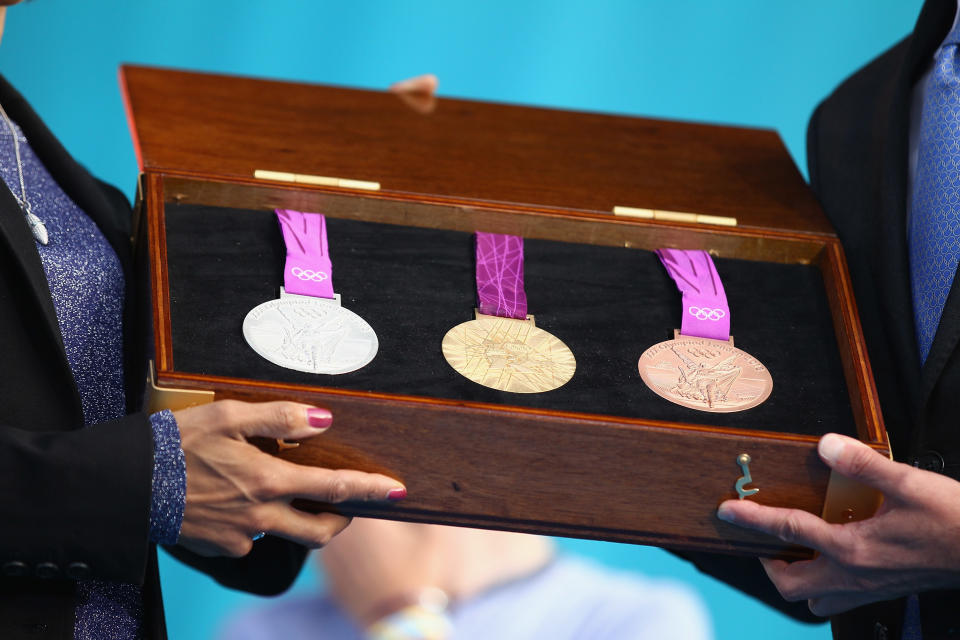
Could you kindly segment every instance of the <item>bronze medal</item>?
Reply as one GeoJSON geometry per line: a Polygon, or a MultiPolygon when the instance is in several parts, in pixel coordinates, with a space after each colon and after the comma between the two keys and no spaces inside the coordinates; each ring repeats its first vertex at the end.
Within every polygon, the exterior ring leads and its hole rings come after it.
{"type": "Polygon", "coordinates": [[[734,346],[730,331],[730,311],[721,279],[709,254],[705,251],[668,249],[661,249],[656,252],[662,263],[682,294],[682,329],[674,331],[674,339],[659,343],[647,349],[638,360],[638,370],[643,381],[655,393],[676,404],[705,412],[726,413],[747,410],[764,402],[772,393],[773,383],[769,371],[759,360],[734,346]]]}
{"type": "Polygon", "coordinates": [[[764,365],[751,355],[733,346],[732,342],[677,335],[674,339],[659,343],[646,350],[639,359],[638,367],[641,378],[648,387],[663,398],[686,407],[703,411],[722,413],[741,411],[757,406],[769,397],[773,386],[772,377],[764,365]]]}

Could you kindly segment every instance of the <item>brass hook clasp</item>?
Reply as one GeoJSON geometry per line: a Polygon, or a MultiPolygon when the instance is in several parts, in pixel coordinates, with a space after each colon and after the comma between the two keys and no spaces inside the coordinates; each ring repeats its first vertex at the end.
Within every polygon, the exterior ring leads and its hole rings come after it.
{"type": "Polygon", "coordinates": [[[749,484],[753,481],[750,473],[749,466],[752,457],[745,453],[741,453],[737,458],[737,462],[741,469],[743,474],[736,482],[735,487],[741,501],[746,497],[751,496],[759,492],[759,488],[744,489],[745,485],[749,484]]]}

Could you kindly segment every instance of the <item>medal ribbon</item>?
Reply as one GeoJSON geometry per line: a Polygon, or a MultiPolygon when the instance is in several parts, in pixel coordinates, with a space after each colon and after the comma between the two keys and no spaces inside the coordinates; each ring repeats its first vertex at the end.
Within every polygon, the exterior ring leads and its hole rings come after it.
{"type": "Polygon", "coordinates": [[[706,251],[694,250],[659,249],[655,252],[682,294],[683,312],[681,330],[682,335],[726,341],[730,339],[730,311],[721,280],[711,257],[706,251]]]}
{"type": "Polygon", "coordinates": [[[282,209],[275,210],[282,232],[287,252],[284,270],[284,288],[287,293],[331,299],[335,297],[332,282],[332,264],[329,256],[325,217],[321,214],[282,209]]]}
{"type": "Polygon", "coordinates": [[[476,280],[479,309],[481,314],[520,319],[525,319],[527,314],[527,302],[524,286],[524,264],[523,239],[517,236],[479,232],[475,233],[476,280]]]}

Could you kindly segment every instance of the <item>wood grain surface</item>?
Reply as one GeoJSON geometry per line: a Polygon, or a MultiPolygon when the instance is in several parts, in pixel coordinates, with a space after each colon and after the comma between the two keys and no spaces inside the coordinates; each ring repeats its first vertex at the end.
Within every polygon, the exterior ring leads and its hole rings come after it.
{"type": "Polygon", "coordinates": [[[385,193],[421,194],[457,203],[498,202],[507,207],[524,206],[609,213],[618,205],[736,217],[742,226],[833,234],[832,229],[775,131],[728,127],[440,98],[432,114],[418,113],[390,93],[129,66],[120,71],[142,171],[180,173],[217,177],[250,177],[260,169],[380,182],[385,193]]]}
{"type": "MultiPolygon", "coordinates": [[[[742,473],[736,461],[741,452],[751,455],[752,486],[761,489],[752,499],[764,504],[796,507],[820,514],[830,472],[817,458],[815,438],[654,422],[471,405],[425,399],[388,397],[287,385],[280,387],[220,379],[214,381],[218,399],[230,398],[251,401],[291,399],[329,408],[335,416],[333,427],[324,434],[280,451],[275,442],[259,441],[259,446],[292,462],[337,468],[354,468],[388,474],[405,482],[409,497],[400,503],[338,505],[335,510],[355,515],[511,530],[744,554],[799,557],[807,553],[775,539],[728,525],[715,518],[716,507],[723,499],[736,498],[735,483],[742,473]]],[[[186,377],[166,379],[182,387],[210,383],[186,377]]],[[[330,509],[329,505],[300,504],[309,510],[330,509]]]]}

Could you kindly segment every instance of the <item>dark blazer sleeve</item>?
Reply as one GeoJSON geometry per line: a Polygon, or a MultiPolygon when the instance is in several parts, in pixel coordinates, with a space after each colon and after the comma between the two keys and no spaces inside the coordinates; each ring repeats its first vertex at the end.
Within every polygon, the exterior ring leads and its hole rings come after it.
{"type": "MultiPolygon", "coordinates": [[[[149,532],[153,462],[153,432],[147,416],[137,412],[115,421],[84,427],[79,397],[66,359],[36,251],[21,250],[33,243],[19,209],[0,196],[0,319],[0,581],[20,582],[27,577],[62,578],[90,578],[141,584],[152,549],[149,532]]],[[[281,590],[296,577],[306,551],[279,541],[274,545],[258,545],[257,554],[239,561],[193,562],[229,586],[259,592],[281,590]]],[[[149,316],[135,311],[138,299],[146,296],[146,288],[128,286],[125,343],[128,397],[144,386],[143,344],[149,316]]],[[[97,220],[119,238],[128,237],[129,203],[119,191],[90,180],[88,189],[97,193],[97,220]]],[[[127,284],[135,280],[128,269],[127,284]]]]}
{"type": "Polygon", "coordinates": [[[252,551],[242,558],[206,557],[198,555],[178,546],[166,548],[168,552],[182,562],[211,576],[220,584],[229,588],[243,590],[260,595],[269,596],[277,595],[287,590],[298,576],[306,558],[308,551],[305,547],[274,537],[268,536],[255,543],[252,551]]]}
{"type": "Polygon", "coordinates": [[[673,554],[692,563],[703,573],[709,575],[783,613],[798,621],[806,623],[826,623],[827,619],[814,615],[809,609],[806,601],[798,602],[786,602],[766,575],[759,559],[698,552],[677,552],[673,554]]]}
{"type": "Polygon", "coordinates": [[[142,581],[149,551],[148,536],[153,454],[152,430],[145,416],[135,414],[115,421],[84,428],[81,402],[67,359],[42,265],[19,206],[8,192],[0,196],[0,578],[78,578],[87,577],[134,583],[142,581]]]}
{"type": "Polygon", "coordinates": [[[130,583],[142,583],[149,549],[148,534],[153,452],[152,430],[146,417],[141,414],[77,430],[38,432],[8,425],[0,425],[0,510],[4,524],[0,527],[0,566],[6,575],[22,574],[42,577],[93,578],[130,583]]]}

